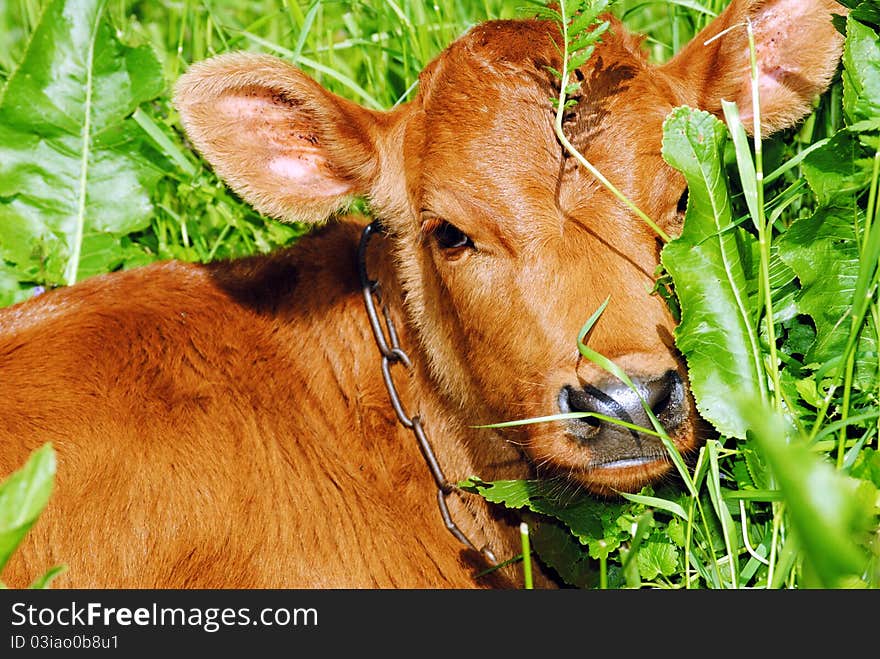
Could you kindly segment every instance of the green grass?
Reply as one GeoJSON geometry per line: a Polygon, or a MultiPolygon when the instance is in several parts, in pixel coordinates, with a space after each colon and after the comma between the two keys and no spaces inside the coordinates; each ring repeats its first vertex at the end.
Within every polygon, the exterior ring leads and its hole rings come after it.
{"type": "MultiPolygon", "coordinates": [[[[840,132],[854,121],[844,113],[844,86],[838,80],[799,127],[765,140],[759,153],[740,135],[722,141],[716,164],[730,190],[734,221],[746,241],[755,240],[755,270],[744,267],[756,340],[753,355],[761,370],[758,389],[769,392],[764,401],[731,401],[749,434],[746,440],[715,433],[679,485],[659,485],[615,503],[597,502],[591,498],[554,500],[559,483],[469,484],[489,500],[534,511],[543,522],[530,529],[530,547],[571,584],[587,587],[742,588],[878,585],[877,488],[880,484],[878,437],[877,333],[880,322],[877,299],[878,235],[876,213],[880,175],[876,125],[840,132]],[[842,330],[830,326],[815,298],[823,293],[840,302],[846,312],[842,330]],[[856,282],[844,292],[829,287],[844,280],[856,282]],[[851,178],[829,164],[849,163],[851,178]],[[756,172],[764,173],[764,184],[757,195],[756,172]]],[[[82,275],[170,258],[203,261],[269,251],[296,241],[305,229],[262,218],[227,189],[189,148],[169,98],[173,83],[190,63],[227,50],[245,49],[275,54],[296,63],[331,90],[371,107],[389,108],[412,97],[420,69],[456,37],[481,19],[523,16],[524,0],[373,0],[369,1],[225,0],[131,1],[109,0],[105,14],[116,38],[128,46],[150,45],[165,89],[139,106],[130,120],[140,132],[138,151],[149,208],[135,230],[115,236],[113,243],[87,246],[93,268],[81,268],[82,275]]],[[[664,62],[727,5],[726,0],[626,0],[612,6],[631,30],[647,33],[645,44],[653,61],[664,62]]],[[[34,249],[38,258],[16,260],[3,251],[15,237],[0,223],[0,305],[28,298],[35,286],[58,285],[64,253],[48,242],[34,249]]],[[[47,3],[37,0],[12,0],[0,6],[0,84],[15,72],[47,3]]],[[[664,272],[659,288],[678,303],[664,272]]],[[[684,313],[699,313],[683,293],[684,313]]]]}

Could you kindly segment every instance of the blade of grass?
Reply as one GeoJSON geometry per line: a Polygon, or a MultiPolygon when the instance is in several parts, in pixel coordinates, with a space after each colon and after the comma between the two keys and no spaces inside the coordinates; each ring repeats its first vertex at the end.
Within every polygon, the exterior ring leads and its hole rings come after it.
{"type": "Polygon", "coordinates": [[[524,581],[524,588],[528,590],[533,589],[533,582],[530,543],[528,526],[524,521],[520,525],[520,532],[522,549],[524,581]]]}
{"type": "Polygon", "coordinates": [[[162,152],[170,158],[180,169],[184,173],[190,177],[194,177],[197,171],[197,166],[187,158],[183,151],[176,145],[171,140],[166,134],[142,108],[138,107],[132,115],[132,117],[162,152]]]}
{"type": "MultiPolygon", "coordinates": [[[[299,61],[308,38],[316,16],[321,6],[319,0],[314,0],[306,15],[302,19],[300,23],[300,32],[296,43],[292,53],[292,61],[299,61]]],[[[302,16],[297,3],[287,3],[296,5],[299,13],[297,18],[302,16]]]]}
{"type": "Polygon", "coordinates": [[[598,413],[584,412],[571,412],[504,422],[489,424],[470,426],[473,428],[504,428],[556,421],[589,418],[593,418],[615,424],[634,431],[654,436],[660,437],[660,433],[650,429],[612,417],[598,413]]]}
{"type": "Polygon", "coordinates": [[[730,568],[730,583],[732,588],[737,588],[738,584],[736,552],[733,547],[731,538],[735,528],[733,520],[722,496],[720,482],[720,472],[718,462],[718,440],[709,440],[706,445],[707,450],[710,476],[708,480],[708,487],[709,495],[717,516],[721,524],[722,532],[730,568]]]}
{"type": "Polygon", "coordinates": [[[380,102],[350,77],[334,69],[302,55],[295,57],[295,52],[246,31],[242,31],[243,36],[249,40],[262,46],[288,59],[292,62],[312,69],[330,77],[343,85],[361,99],[373,109],[380,110],[384,108],[380,102]]]}

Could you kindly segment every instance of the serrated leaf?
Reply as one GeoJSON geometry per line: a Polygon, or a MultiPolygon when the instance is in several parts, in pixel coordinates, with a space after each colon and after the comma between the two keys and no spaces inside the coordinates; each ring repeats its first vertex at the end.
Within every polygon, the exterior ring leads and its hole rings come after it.
{"type": "Polygon", "coordinates": [[[579,2],[576,0],[558,0],[557,2],[551,3],[559,7],[560,12],[564,20],[565,24],[569,24],[579,7],[579,2]]]}
{"type": "Polygon", "coordinates": [[[748,468],[745,459],[738,459],[734,461],[732,468],[732,473],[737,484],[738,490],[751,489],[755,489],[755,484],[748,468]]]}
{"type": "Polygon", "coordinates": [[[591,57],[594,51],[594,47],[592,46],[572,56],[569,62],[569,70],[573,71],[578,69],[584,65],[591,57]]]}
{"type": "Polygon", "coordinates": [[[749,441],[742,449],[742,453],[745,458],[745,463],[752,481],[756,489],[763,490],[770,488],[772,484],[772,480],[770,470],[762,454],[753,448],[753,441],[749,441]]]}
{"type": "Polygon", "coordinates": [[[873,160],[863,156],[856,135],[847,131],[841,131],[834,136],[822,147],[810,153],[802,164],[802,170],[805,178],[816,195],[820,206],[835,205],[849,207],[854,205],[854,196],[867,187],[871,179],[873,164],[873,160]]]}
{"type": "MultiPolygon", "coordinates": [[[[583,10],[573,18],[569,26],[569,32],[573,35],[578,35],[586,30],[596,23],[598,15],[606,10],[609,3],[605,0],[601,0],[590,4],[592,5],[588,8],[583,10]]],[[[606,20],[595,26],[591,32],[604,32],[607,28],[609,24],[606,20]]]]}
{"type": "Polygon", "coordinates": [[[538,3],[533,3],[536,5],[533,10],[535,18],[552,21],[557,23],[561,23],[563,19],[560,13],[550,8],[543,5],[538,5],[538,3]]]}
{"type": "Polygon", "coordinates": [[[591,53],[594,50],[596,42],[600,39],[601,35],[590,32],[574,40],[569,45],[569,52],[574,53],[586,49],[591,53]]]}
{"type": "Polygon", "coordinates": [[[677,518],[673,518],[667,523],[666,532],[667,537],[675,543],[678,547],[683,548],[687,542],[687,531],[685,522],[677,518]]]}
{"type": "Polygon", "coordinates": [[[646,541],[640,548],[637,557],[639,574],[643,580],[652,581],[661,575],[666,576],[674,574],[678,566],[679,549],[672,544],[666,542],[646,541]]]}
{"type": "MultiPolygon", "coordinates": [[[[163,68],[149,46],[131,48],[120,43],[104,16],[106,0],[55,0],[47,4],[21,62],[8,81],[0,104],[0,225],[4,234],[0,256],[32,280],[55,284],[71,283],[83,278],[80,267],[86,235],[99,233],[117,237],[147,227],[152,209],[147,191],[160,174],[145,154],[145,134],[129,117],[140,104],[158,95],[164,88],[163,68]]],[[[108,270],[121,260],[113,251],[101,250],[102,270],[108,270]]]]}
{"type": "MultiPolygon", "coordinates": [[[[805,357],[807,363],[811,362],[841,366],[841,356],[851,329],[850,317],[861,264],[859,250],[855,235],[853,214],[857,211],[854,207],[828,207],[819,209],[812,217],[801,219],[794,223],[778,242],[780,256],[795,272],[801,283],[801,291],[797,298],[797,305],[800,312],[813,318],[816,329],[816,337],[805,357]]],[[[876,358],[870,356],[876,353],[877,345],[873,331],[862,332],[857,355],[856,385],[870,388],[876,377],[876,358]]]]}
{"type": "Polygon", "coordinates": [[[25,465],[6,478],[0,485],[0,574],[12,553],[18,546],[47,504],[53,488],[56,468],[55,454],[51,444],[47,444],[32,453],[25,465]]]}
{"type": "Polygon", "coordinates": [[[475,477],[471,478],[457,485],[463,490],[479,494],[492,503],[501,504],[513,509],[523,508],[530,502],[532,495],[530,491],[532,481],[522,480],[502,480],[491,482],[487,482],[475,477]]]}
{"type": "Polygon", "coordinates": [[[621,545],[620,538],[613,534],[606,534],[605,537],[593,540],[588,543],[590,557],[599,560],[604,560],[609,558],[613,552],[617,550],[621,545]]]}
{"type": "Polygon", "coordinates": [[[599,501],[583,492],[572,492],[570,486],[560,487],[559,482],[552,480],[508,480],[485,482],[477,478],[473,478],[458,484],[462,489],[479,494],[492,503],[500,504],[513,509],[527,508],[533,512],[552,517],[564,523],[575,536],[585,545],[594,540],[605,538],[605,523],[602,517],[614,511],[620,511],[620,504],[613,504],[599,501]]]}
{"type": "Polygon", "coordinates": [[[750,257],[754,238],[734,227],[726,180],[723,174],[722,148],[726,134],[725,126],[709,113],[682,107],[673,111],[664,124],[663,157],[674,167],[684,174],[689,186],[689,202],[681,236],[667,244],[662,253],[662,264],[673,278],[682,309],[682,319],[675,333],[676,343],[688,362],[690,382],[701,414],[724,435],[743,438],[748,427],[730,401],[732,392],[745,392],[760,400],[765,389],[758,334],[752,322],[755,310],[751,307],[748,294],[749,286],[743,264],[750,257]]]}

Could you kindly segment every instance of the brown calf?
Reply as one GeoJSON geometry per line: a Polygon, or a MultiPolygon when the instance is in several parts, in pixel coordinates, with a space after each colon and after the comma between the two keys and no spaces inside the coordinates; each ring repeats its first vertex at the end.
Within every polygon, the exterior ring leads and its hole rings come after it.
{"type": "MultiPolygon", "coordinates": [[[[57,562],[69,565],[60,587],[463,587],[516,584],[515,574],[503,570],[490,579],[473,579],[481,561],[444,528],[435,500],[436,488],[412,434],[397,422],[381,377],[380,359],[360,294],[356,253],[364,220],[347,218],[318,230],[291,251],[207,266],[170,262],[99,277],[0,312],[0,473],[9,473],[47,440],[59,451],[57,488],[48,508],[2,576],[17,587],[57,562]]],[[[559,475],[598,493],[635,489],[670,472],[661,443],[610,423],[556,422],[506,430],[474,429],[475,425],[581,409],[648,423],[637,396],[598,367],[577,358],[576,337],[585,320],[609,294],[612,301],[590,337],[591,345],[626,369],[683,453],[699,444],[695,409],[672,338],[673,322],[662,300],[649,294],[660,246],[654,234],[563,153],[552,129],[553,78],[546,67],[559,65],[553,25],[528,20],[489,22],[472,29],[425,69],[415,101],[387,113],[371,111],[329,93],[300,71],[278,59],[239,52],[194,65],[178,84],[176,101],[190,139],[229,185],[262,212],[279,218],[318,221],[345,207],[353,195],[366,195],[386,229],[367,249],[367,270],[380,286],[414,368],[393,367],[407,410],[418,411],[448,480],[559,475]]],[[[660,157],[661,124],[673,106],[688,104],[719,112],[721,98],[737,101],[744,116],[751,113],[746,18],[756,29],[765,130],[779,129],[801,119],[835,72],[841,39],[829,22],[837,3],[817,0],[737,1],[666,66],[649,66],[634,39],[616,22],[584,69],[581,98],[566,126],[574,144],[666,232],[677,232],[685,185],[660,157]]],[[[514,523],[473,496],[454,491],[447,500],[454,520],[477,547],[489,546],[501,560],[518,553],[514,523]]]]}

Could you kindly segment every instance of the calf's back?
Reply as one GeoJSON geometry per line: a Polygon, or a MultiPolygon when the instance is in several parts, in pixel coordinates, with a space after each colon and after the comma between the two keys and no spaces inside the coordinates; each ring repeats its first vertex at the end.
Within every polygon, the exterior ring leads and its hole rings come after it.
{"type": "Polygon", "coordinates": [[[360,226],[355,221],[336,224],[297,248],[272,255],[204,266],[170,262],[92,279],[73,288],[49,292],[0,315],[0,472],[10,473],[44,442],[51,440],[59,456],[57,489],[47,509],[3,573],[9,586],[22,587],[54,563],[69,566],[57,584],[75,587],[470,587],[477,564],[440,523],[431,480],[412,437],[398,425],[378,371],[379,359],[357,285],[355,251],[360,226]]]}

